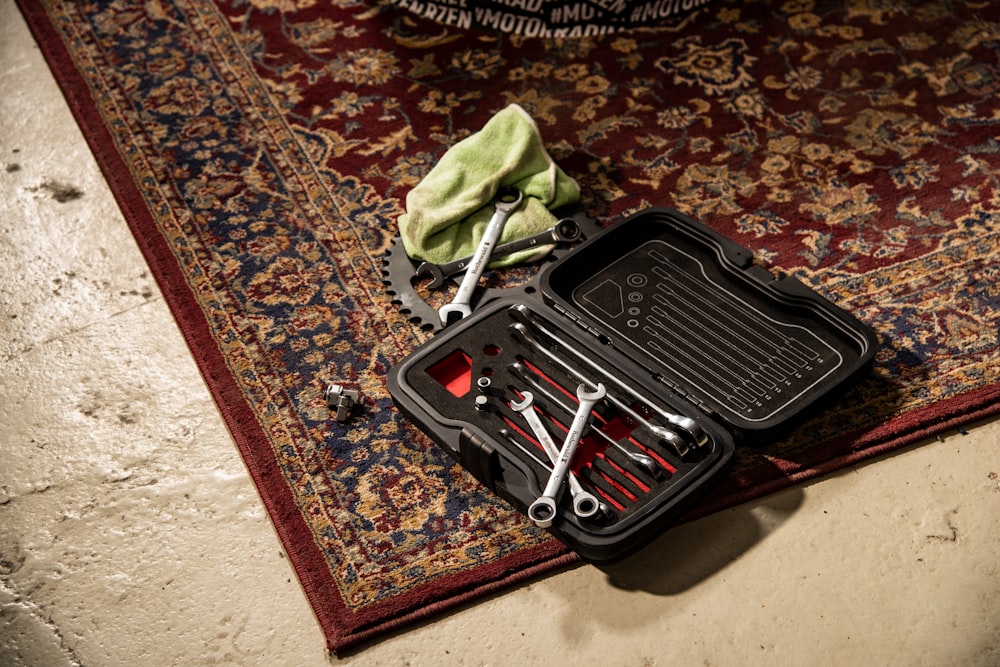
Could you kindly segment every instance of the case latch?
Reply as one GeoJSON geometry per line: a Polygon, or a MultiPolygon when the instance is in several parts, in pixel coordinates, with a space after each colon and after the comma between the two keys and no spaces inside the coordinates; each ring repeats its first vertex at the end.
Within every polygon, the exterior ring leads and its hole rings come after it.
{"type": "Polygon", "coordinates": [[[459,438],[459,459],[462,466],[484,485],[491,490],[496,491],[496,481],[500,471],[499,461],[497,452],[492,442],[481,435],[464,427],[459,438]]]}

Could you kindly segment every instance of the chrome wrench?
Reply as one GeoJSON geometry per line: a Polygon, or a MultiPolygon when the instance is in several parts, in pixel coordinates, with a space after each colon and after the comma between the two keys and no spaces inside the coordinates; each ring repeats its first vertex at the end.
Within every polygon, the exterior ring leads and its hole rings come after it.
{"type": "MultiPolygon", "coordinates": [[[[513,446],[523,453],[541,467],[551,470],[551,462],[547,463],[537,456],[535,452],[536,448],[532,447],[530,449],[516,438],[512,432],[505,428],[500,428],[497,433],[507,440],[513,446]]],[[[605,502],[599,502],[598,513],[608,517],[612,517],[612,510],[605,502]]]]}
{"type": "MultiPolygon", "coordinates": [[[[678,433],[652,423],[634,410],[623,401],[612,395],[607,395],[607,400],[634,419],[642,428],[651,433],[660,441],[668,443],[681,458],[688,453],[688,443],[678,433]]],[[[576,369],[552,351],[548,349],[533,337],[524,324],[518,322],[511,325],[517,336],[526,344],[530,346],[561,368],[571,377],[580,382],[587,383],[591,382],[585,375],[576,369]]],[[[606,376],[610,379],[611,375],[605,372],[606,376]]]]}
{"type": "MultiPolygon", "coordinates": [[[[511,409],[521,414],[525,419],[535,437],[542,446],[550,460],[554,465],[559,456],[559,449],[533,407],[534,397],[529,391],[520,392],[523,398],[520,402],[510,402],[511,409]]],[[[600,510],[600,502],[596,497],[584,489],[572,471],[568,471],[568,484],[573,500],[574,513],[580,518],[588,518],[595,515],[600,510]]]]}
{"type": "Polygon", "coordinates": [[[595,392],[588,391],[586,384],[580,384],[577,389],[578,406],[570,427],[541,497],[535,500],[528,508],[528,517],[538,526],[544,528],[550,526],[557,514],[556,498],[569,469],[574,454],[591,416],[591,412],[596,404],[606,396],[606,390],[603,384],[598,384],[595,392]]]}
{"type": "MultiPolygon", "coordinates": [[[[662,480],[664,471],[653,458],[637,451],[631,451],[600,429],[592,426],[591,432],[599,436],[623,455],[633,464],[650,476],[654,480],[662,480]]],[[[525,366],[519,362],[514,362],[508,367],[512,374],[521,381],[532,387],[555,406],[569,413],[573,413],[574,409],[554,392],[543,386],[540,381],[536,380],[525,366]]]]}
{"type": "MultiPolygon", "coordinates": [[[[643,396],[636,390],[616,377],[609,375],[608,379],[622,391],[628,394],[651,409],[672,425],[684,431],[698,448],[708,443],[708,437],[704,430],[691,418],[664,410],[654,402],[643,396]]],[[[600,366],[586,355],[582,354],[579,350],[563,341],[559,336],[541,324],[524,304],[518,304],[511,307],[511,311],[517,314],[522,321],[527,323],[553,342],[569,352],[596,371],[606,373],[600,366]]]]}
{"type": "Polygon", "coordinates": [[[439,316],[443,326],[447,326],[452,315],[457,314],[463,319],[471,314],[471,299],[486,266],[489,262],[495,245],[501,234],[508,217],[520,204],[524,197],[523,193],[515,188],[504,188],[499,191],[494,199],[495,211],[489,222],[469,265],[469,268],[459,286],[458,291],[452,301],[439,309],[439,316]]]}
{"type": "MultiPolygon", "coordinates": [[[[567,243],[575,241],[580,238],[582,231],[578,223],[572,218],[563,218],[551,227],[537,234],[496,246],[492,254],[493,258],[503,257],[519,251],[529,249],[537,246],[556,243],[567,243]]],[[[443,286],[446,279],[463,271],[475,257],[471,256],[443,264],[434,264],[426,261],[419,264],[415,272],[416,278],[431,277],[431,282],[426,286],[430,289],[437,289],[443,286]]]]}

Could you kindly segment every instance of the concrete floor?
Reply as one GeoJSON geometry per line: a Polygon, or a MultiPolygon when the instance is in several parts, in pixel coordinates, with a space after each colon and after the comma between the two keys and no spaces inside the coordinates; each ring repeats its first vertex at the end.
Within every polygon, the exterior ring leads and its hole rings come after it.
{"type": "Polygon", "coordinates": [[[85,143],[11,0],[0,0],[0,367],[0,665],[324,665],[672,664],[677,665],[1000,665],[1000,466],[996,454],[1000,422],[988,423],[673,530],[640,555],[615,568],[578,567],[460,610],[339,660],[325,656],[323,637],[214,404],[85,143]]]}

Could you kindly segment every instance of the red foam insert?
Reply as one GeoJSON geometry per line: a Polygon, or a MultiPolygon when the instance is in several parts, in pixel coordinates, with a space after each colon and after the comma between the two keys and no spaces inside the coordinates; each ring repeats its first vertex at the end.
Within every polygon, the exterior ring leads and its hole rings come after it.
{"type": "Polygon", "coordinates": [[[427,373],[453,395],[461,398],[471,390],[472,372],[472,360],[470,356],[461,350],[456,350],[443,359],[427,369],[427,373]]]}

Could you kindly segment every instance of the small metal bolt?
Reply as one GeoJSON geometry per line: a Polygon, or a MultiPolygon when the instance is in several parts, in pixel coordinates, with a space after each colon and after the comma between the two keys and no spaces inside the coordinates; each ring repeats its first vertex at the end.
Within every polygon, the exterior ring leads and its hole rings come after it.
{"type": "Polygon", "coordinates": [[[338,384],[330,384],[324,392],[324,397],[329,409],[335,412],[334,418],[340,422],[346,421],[349,417],[354,406],[360,398],[360,392],[356,390],[346,389],[338,384]]]}

